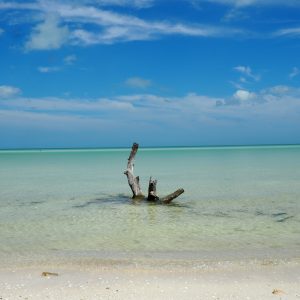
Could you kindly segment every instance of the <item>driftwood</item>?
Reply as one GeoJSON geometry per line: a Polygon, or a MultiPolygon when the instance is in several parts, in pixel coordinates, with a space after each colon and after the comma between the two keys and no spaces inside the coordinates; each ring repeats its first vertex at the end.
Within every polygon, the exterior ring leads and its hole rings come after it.
{"type": "Polygon", "coordinates": [[[158,201],[164,204],[168,204],[172,202],[171,201],[179,196],[183,193],[184,193],[184,189],[179,189],[172,193],[164,197],[160,198],[157,195],[156,190],[157,180],[152,180],[152,177],[150,177],[148,191],[148,196],[147,200],[150,201],[158,201]]]}
{"type": "MultiPolygon", "coordinates": [[[[136,178],[133,172],[134,164],[134,159],[136,154],[138,150],[139,145],[136,143],[134,143],[131,150],[128,160],[127,168],[124,173],[127,176],[128,182],[133,194],[132,198],[135,199],[143,199],[145,198],[140,187],[139,179],[138,175],[136,178]]],[[[169,204],[173,200],[182,194],[184,191],[183,189],[179,189],[172,193],[166,196],[161,198],[157,196],[156,188],[157,182],[157,180],[153,179],[150,177],[148,189],[148,194],[147,201],[154,202],[156,202],[164,204],[169,204]]]]}

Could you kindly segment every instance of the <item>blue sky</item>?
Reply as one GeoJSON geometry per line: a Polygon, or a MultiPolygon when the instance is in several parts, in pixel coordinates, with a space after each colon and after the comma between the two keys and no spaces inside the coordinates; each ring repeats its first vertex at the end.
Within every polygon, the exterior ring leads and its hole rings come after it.
{"type": "Polygon", "coordinates": [[[61,0],[57,1],[34,0],[30,1],[0,1],[0,148],[130,146],[134,140],[145,146],[196,145],[271,144],[300,143],[300,1],[296,0],[135,0],[61,0]]]}

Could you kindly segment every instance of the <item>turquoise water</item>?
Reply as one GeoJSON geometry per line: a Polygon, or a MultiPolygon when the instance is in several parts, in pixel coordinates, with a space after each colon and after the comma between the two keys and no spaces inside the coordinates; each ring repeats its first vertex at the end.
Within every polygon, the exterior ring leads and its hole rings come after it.
{"type": "Polygon", "coordinates": [[[288,253],[292,256],[299,256],[300,242],[300,146],[266,146],[258,147],[174,148],[140,149],[136,157],[135,174],[140,176],[142,189],[146,192],[150,174],[158,179],[158,195],[165,195],[181,187],[185,189],[185,193],[170,205],[155,205],[144,202],[136,203],[130,199],[131,194],[124,172],[130,149],[14,151],[0,151],[0,258],[15,257],[19,255],[64,255],[69,258],[78,255],[100,255],[104,253],[188,253],[201,256],[201,253],[229,252],[242,256],[251,253],[288,253]]]}

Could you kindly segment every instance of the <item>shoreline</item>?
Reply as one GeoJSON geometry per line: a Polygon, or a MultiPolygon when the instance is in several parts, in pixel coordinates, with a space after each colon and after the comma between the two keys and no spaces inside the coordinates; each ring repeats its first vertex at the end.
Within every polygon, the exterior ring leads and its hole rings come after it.
{"type": "Polygon", "coordinates": [[[36,265],[40,266],[49,263],[60,265],[81,265],[106,264],[110,262],[113,264],[129,265],[137,264],[143,266],[156,266],[168,264],[176,266],[203,265],[202,264],[212,265],[225,263],[238,264],[245,264],[262,263],[266,261],[272,261],[275,263],[296,262],[300,262],[300,248],[294,247],[290,248],[266,248],[230,249],[206,250],[202,249],[197,251],[193,250],[154,251],[146,250],[116,250],[110,249],[99,251],[60,250],[56,249],[51,250],[34,252],[30,251],[0,252],[0,269],[7,267],[17,267],[22,266],[26,267],[36,265]]]}

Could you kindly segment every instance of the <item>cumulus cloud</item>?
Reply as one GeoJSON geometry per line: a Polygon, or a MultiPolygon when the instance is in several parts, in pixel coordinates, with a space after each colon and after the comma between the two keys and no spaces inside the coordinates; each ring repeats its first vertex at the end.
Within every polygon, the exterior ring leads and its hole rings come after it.
{"type": "Polygon", "coordinates": [[[252,92],[244,89],[240,89],[235,92],[231,97],[220,99],[215,103],[217,107],[222,106],[251,106],[255,105],[262,106],[268,104],[270,107],[273,106],[277,107],[279,105],[287,109],[286,105],[291,104],[287,101],[293,102],[293,106],[295,104],[300,105],[300,89],[295,88],[284,85],[277,85],[271,87],[260,90],[257,92],[252,92]]]}
{"type": "Polygon", "coordinates": [[[43,50],[58,49],[68,41],[69,31],[67,26],[63,26],[59,25],[59,18],[55,15],[51,14],[51,15],[46,16],[45,21],[41,23],[36,26],[30,36],[25,45],[26,50],[43,50]]]}
{"type": "Polygon", "coordinates": [[[151,80],[146,79],[138,77],[130,77],[132,78],[128,78],[125,82],[126,85],[132,88],[140,88],[142,89],[150,87],[152,83],[151,80]]]}
{"type": "Polygon", "coordinates": [[[242,102],[252,100],[256,98],[256,94],[248,91],[246,90],[238,90],[234,93],[233,98],[235,99],[242,102]]]}
{"type": "Polygon", "coordinates": [[[21,90],[19,88],[11,86],[3,85],[1,86],[0,87],[0,98],[7,98],[14,97],[20,94],[21,94],[21,90]]]}

